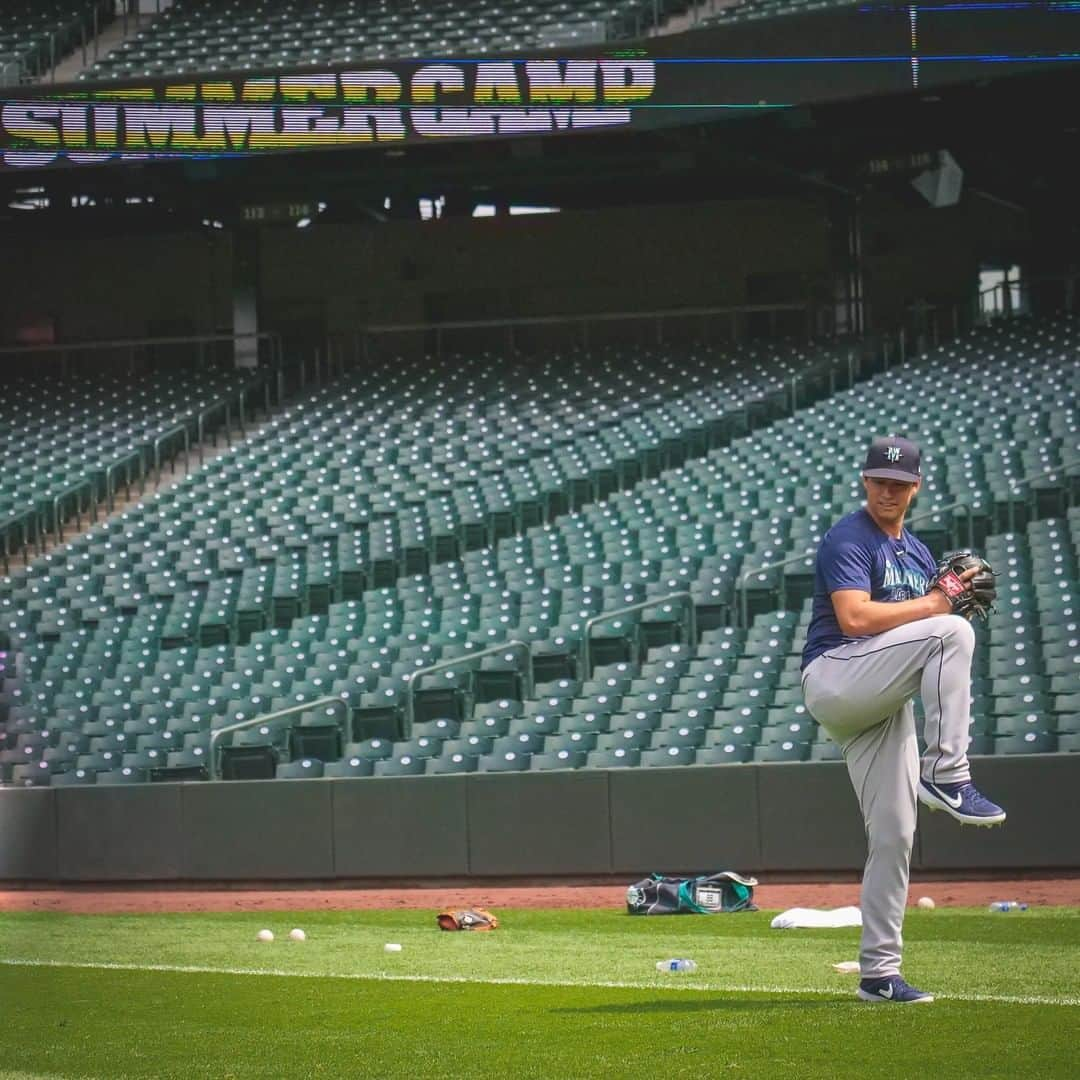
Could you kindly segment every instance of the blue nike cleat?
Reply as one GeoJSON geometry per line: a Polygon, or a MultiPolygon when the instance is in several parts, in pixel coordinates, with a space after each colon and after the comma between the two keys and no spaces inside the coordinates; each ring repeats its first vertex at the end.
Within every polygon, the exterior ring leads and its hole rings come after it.
{"type": "Polygon", "coordinates": [[[861,979],[856,995],[862,1000],[873,1003],[931,1003],[934,999],[932,995],[910,986],[899,974],[876,979],[861,979]]]}
{"type": "Polygon", "coordinates": [[[1006,812],[981,794],[971,782],[935,784],[921,778],[918,788],[918,800],[932,811],[943,810],[962,823],[983,826],[993,826],[1006,821],[1006,812]]]}

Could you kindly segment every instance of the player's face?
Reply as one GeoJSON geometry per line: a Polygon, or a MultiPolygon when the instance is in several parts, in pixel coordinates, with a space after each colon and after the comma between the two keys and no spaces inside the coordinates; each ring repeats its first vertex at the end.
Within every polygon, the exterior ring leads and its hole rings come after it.
{"type": "Polygon", "coordinates": [[[902,522],[919,488],[919,484],[881,478],[863,477],[864,485],[867,495],[867,504],[873,517],[881,523],[893,525],[902,522]]]}

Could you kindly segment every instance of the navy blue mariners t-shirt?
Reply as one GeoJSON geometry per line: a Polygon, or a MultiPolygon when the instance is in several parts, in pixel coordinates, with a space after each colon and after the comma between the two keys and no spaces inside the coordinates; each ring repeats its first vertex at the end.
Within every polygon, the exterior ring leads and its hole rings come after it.
{"type": "Polygon", "coordinates": [[[830,528],[824,537],[817,553],[812,617],[802,658],[802,668],[828,649],[857,640],[843,633],[837,620],[831,599],[831,592],[846,589],[867,591],[874,602],[892,602],[916,598],[925,594],[930,579],[936,571],[936,562],[924,544],[905,528],[900,539],[893,539],[880,529],[866,509],[862,508],[844,517],[830,528]]]}

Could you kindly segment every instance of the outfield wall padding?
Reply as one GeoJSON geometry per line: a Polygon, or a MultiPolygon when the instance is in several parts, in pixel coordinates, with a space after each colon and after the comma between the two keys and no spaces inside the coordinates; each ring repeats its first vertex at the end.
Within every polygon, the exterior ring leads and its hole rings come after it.
{"type": "Polygon", "coordinates": [[[335,877],[331,807],[331,785],[321,780],[276,781],[270,780],[183,784],[183,878],[194,880],[235,880],[318,879],[335,877]]]}
{"type": "MultiPolygon", "coordinates": [[[[0,790],[0,880],[48,882],[144,880],[183,881],[356,880],[366,878],[451,878],[535,875],[626,875],[731,869],[760,873],[857,871],[865,860],[865,837],[843,763],[813,763],[293,781],[264,781],[0,790]]],[[[1080,870],[1080,754],[975,759],[973,767],[978,786],[1008,809],[1005,827],[982,831],[921,809],[913,867],[933,871],[1053,869],[1080,870]]]]}
{"type": "Polygon", "coordinates": [[[723,766],[711,768],[642,768],[609,771],[613,872],[696,872],[758,866],[761,848],[757,800],[758,768],[723,766]]]}
{"type": "Polygon", "coordinates": [[[843,762],[781,763],[757,766],[758,821],[761,841],[759,868],[764,871],[837,869],[863,865],[866,849],[864,828],[855,795],[843,762]]]}
{"type": "Polygon", "coordinates": [[[182,787],[176,784],[140,784],[81,788],[73,787],[56,789],[57,845],[58,878],[67,881],[96,880],[172,880],[184,877],[183,854],[184,819],[182,812],[182,787]]]}
{"type": "Polygon", "coordinates": [[[0,789],[0,880],[55,880],[57,872],[57,855],[56,844],[57,826],[55,792],[48,788],[0,789]]]}
{"type": "Polygon", "coordinates": [[[470,873],[477,876],[583,874],[609,871],[611,862],[607,771],[586,770],[523,774],[505,773],[471,774],[468,778],[468,804],[470,873]]]}
{"type": "Polygon", "coordinates": [[[322,781],[330,789],[334,847],[334,876],[346,878],[381,877],[407,877],[417,873],[459,878],[469,873],[466,783],[467,776],[432,777],[386,777],[322,781]]]}
{"type": "Polygon", "coordinates": [[[1080,753],[1010,758],[980,758],[973,761],[973,777],[979,789],[1004,807],[1009,817],[1002,828],[958,827],[957,823],[942,812],[931,813],[922,807],[920,813],[922,866],[935,870],[993,867],[1022,869],[1031,868],[1080,868],[1080,753]]]}

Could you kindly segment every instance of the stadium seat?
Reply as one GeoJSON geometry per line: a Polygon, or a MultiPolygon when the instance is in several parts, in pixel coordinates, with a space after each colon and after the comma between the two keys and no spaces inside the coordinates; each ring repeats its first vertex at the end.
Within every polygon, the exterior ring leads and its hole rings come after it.
{"type": "Polygon", "coordinates": [[[585,765],[587,760],[587,753],[583,750],[562,749],[552,752],[545,752],[532,755],[529,764],[530,771],[546,771],[558,769],[576,769],[585,765]]]}
{"type": "Polygon", "coordinates": [[[372,776],[375,763],[371,759],[356,755],[351,755],[334,762],[326,763],[323,768],[323,776],[329,778],[361,777],[372,776]]]}
{"type": "Polygon", "coordinates": [[[277,765],[275,775],[279,779],[313,779],[322,777],[324,773],[324,766],[322,762],[316,759],[303,758],[283,763],[277,765]]]}
{"type": "Polygon", "coordinates": [[[649,749],[641,751],[641,765],[646,766],[658,766],[662,767],[694,764],[696,757],[695,750],[691,747],[667,746],[661,749],[649,749]]]}
{"type": "Polygon", "coordinates": [[[399,757],[391,757],[374,761],[374,776],[413,776],[423,774],[426,770],[426,763],[429,758],[425,756],[415,756],[408,754],[404,754],[399,757]]]}
{"type": "Polygon", "coordinates": [[[611,768],[634,767],[640,764],[640,749],[626,748],[620,746],[610,749],[599,749],[588,752],[587,763],[590,768],[611,768]]]}
{"type": "Polygon", "coordinates": [[[468,755],[458,752],[453,752],[440,757],[427,759],[425,770],[430,775],[446,775],[464,773],[475,771],[479,760],[478,756],[468,755]]]}
{"type": "Polygon", "coordinates": [[[741,763],[753,761],[753,747],[747,745],[727,742],[703,748],[696,751],[695,763],[701,765],[712,765],[741,763]]]}
{"type": "Polygon", "coordinates": [[[494,753],[478,757],[478,771],[485,772],[512,772],[528,770],[530,754],[507,750],[501,753],[494,753]]]}

